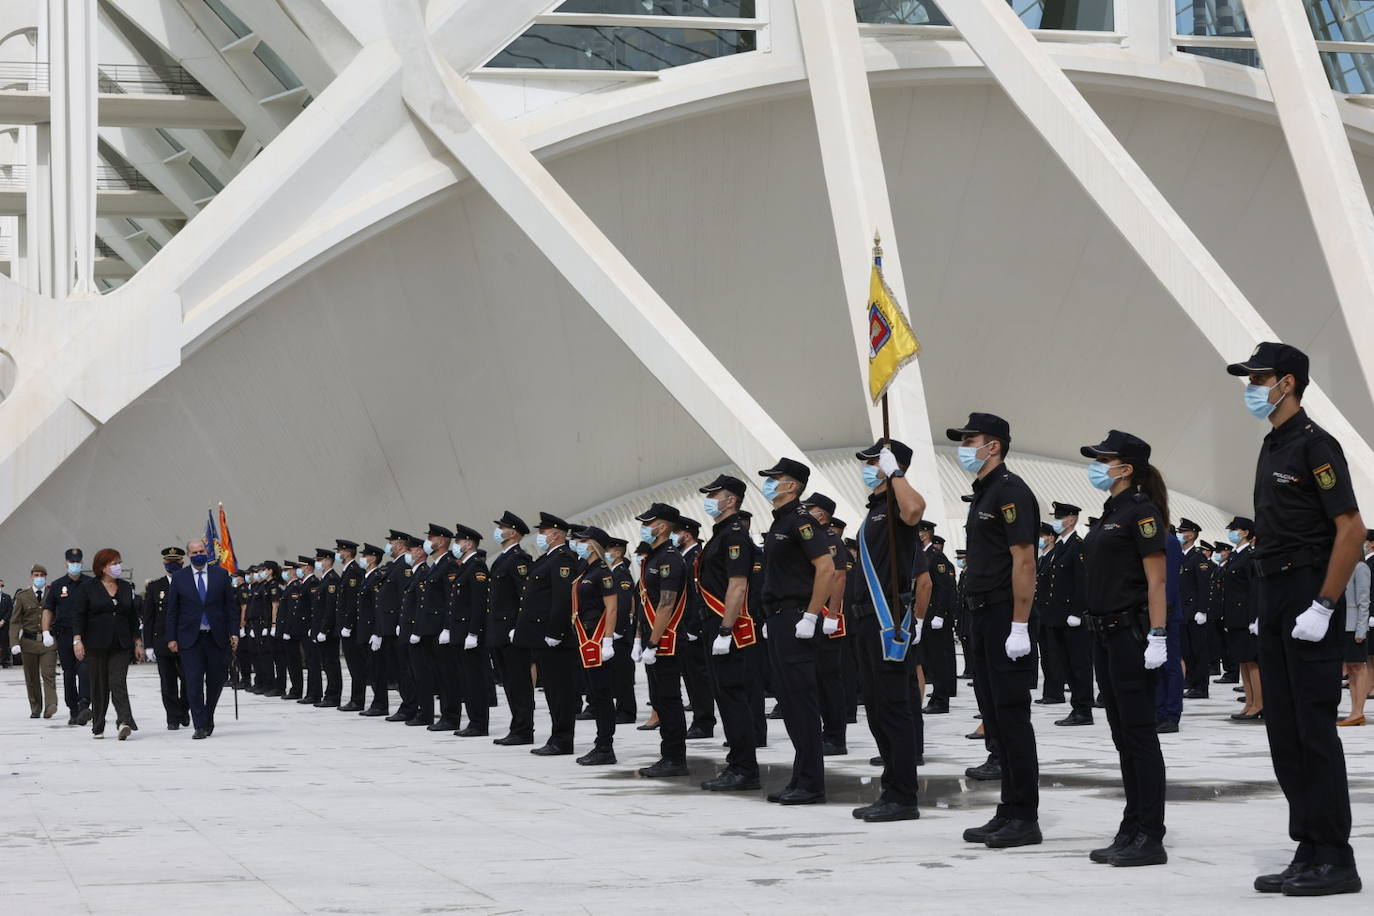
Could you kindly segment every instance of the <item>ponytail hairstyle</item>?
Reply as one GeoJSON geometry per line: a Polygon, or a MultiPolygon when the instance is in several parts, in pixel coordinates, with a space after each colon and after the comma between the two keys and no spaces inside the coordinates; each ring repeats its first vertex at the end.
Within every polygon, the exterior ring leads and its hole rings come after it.
{"type": "Polygon", "coordinates": [[[1168,491],[1162,476],[1157,468],[1152,465],[1147,464],[1140,468],[1133,466],[1131,481],[1149,500],[1160,512],[1162,519],[1166,520],[1170,518],[1168,500],[1168,491]]]}

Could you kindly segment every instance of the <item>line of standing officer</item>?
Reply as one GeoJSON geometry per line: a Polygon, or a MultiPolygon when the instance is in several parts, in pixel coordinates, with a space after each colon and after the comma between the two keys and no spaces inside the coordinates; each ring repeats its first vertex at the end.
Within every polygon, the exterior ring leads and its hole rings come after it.
{"type": "Polygon", "coordinates": [[[1042,651],[1057,658],[1056,668],[1068,683],[1071,708],[1069,715],[1055,722],[1059,726],[1093,725],[1093,644],[1083,621],[1086,606],[1083,539],[1075,531],[1081,509],[1069,503],[1052,502],[1054,542],[1049,554],[1044,579],[1044,594],[1037,592],[1036,605],[1042,612],[1041,625],[1042,651]]]}
{"type": "Polygon", "coordinates": [[[190,724],[188,696],[179,654],[164,651],[169,639],[166,632],[166,616],[167,596],[172,574],[183,566],[186,552],[180,547],[167,547],[160,552],[166,574],[146,582],[144,591],[142,632],[146,658],[156,663],[159,677],[160,690],[168,730],[176,730],[190,724]]]}

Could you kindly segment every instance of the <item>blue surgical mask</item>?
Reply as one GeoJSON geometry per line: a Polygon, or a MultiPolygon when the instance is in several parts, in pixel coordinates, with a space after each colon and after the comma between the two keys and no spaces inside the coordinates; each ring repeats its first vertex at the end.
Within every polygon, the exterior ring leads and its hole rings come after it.
{"type": "Polygon", "coordinates": [[[358,559],[360,568],[365,571],[368,570],[371,565],[372,559],[368,556],[364,555],[358,559]]]}
{"type": "Polygon", "coordinates": [[[450,546],[450,552],[455,558],[459,558],[462,556],[463,552],[458,541],[453,541],[450,546]]]}
{"type": "Polygon", "coordinates": [[[779,485],[776,478],[766,478],[761,488],[764,497],[771,502],[777,498],[779,485]]]}
{"type": "Polygon", "coordinates": [[[413,567],[416,561],[413,553],[407,552],[405,556],[404,560],[407,566],[413,567]]]}
{"type": "Polygon", "coordinates": [[[541,532],[536,535],[536,546],[539,551],[543,552],[547,551],[549,544],[547,536],[541,532]]]}
{"type": "Polygon", "coordinates": [[[703,504],[703,508],[706,515],[711,518],[717,518],[721,513],[718,498],[706,498],[703,504]]]}
{"type": "Polygon", "coordinates": [[[195,554],[192,554],[190,558],[192,565],[198,568],[203,567],[207,564],[209,559],[208,554],[204,553],[199,553],[195,554]]]}
{"type": "Polygon", "coordinates": [[[281,578],[284,583],[289,583],[294,576],[294,572],[291,570],[283,570],[281,573],[281,578]]]}
{"type": "Polygon", "coordinates": [[[307,573],[307,567],[301,566],[296,568],[296,577],[298,580],[306,578],[307,573]]]}
{"type": "Polygon", "coordinates": [[[653,544],[654,540],[653,532],[651,527],[647,525],[641,525],[640,530],[640,538],[641,542],[653,544]]]}
{"type": "Polygon", "coordinates": [[[1243,541],[1239,530],[1235,529],[1231,529],[1227,531],[1227,537],[1231,544],[1238,545],[1243,541]]]}
{"type": "Polygon", "coordinates": [[[1250,384],[1245,387],[1244,394],[1245,405],[1251,414],[1257,418],[1264,419],[1270,416],[1277,407],[1277,403],[1270,403],[1268,399],[1274,386],[1266,386],[1250,384]]]}
{"type": "Polygon", "coordinates": [[[35,590],[40,590],[46,586],[46,577],[39,576],[34,578],[33,576],[32,583],[35,590]]]}
{"type": "Polygon", "coordinates": [[[313,567],[316,575],[322,575],[324,571],[323,560],[316,560],[313,567]]]}
{"type": "Polygon", "coordinates": [[[1064,520],[1056,518],[1049,523],[1057,535],[1061,535],[1065,532],[1066,524],[1064,520]]]}
{"type": "Polygon", "coordinates": [[[1110,466],[1098,461],[1093,461],[1088,467],[1088,473],[1089,481],[1093,487],[1103,491],[1109,491],[1115,481],[1110,474],[1110,466]]]}
{"type": "Polygon", "coordinates": [[[72,576],[76,576],[80,574],[82,570],[82,565],[78,561],[73,563],[68,563],[66,566],[67,573],[72,576]]]}
{"type": "Polygon", "coordinates": [[[670,542],[674,548],[680,548],[681,544],[681,536],[679,532],[675,532],[670,535],[670,542]]]}
{"type": "Polygon", "coordinates": [[[172,573],[181,568],[181,564],[177,562],[168,561],[164,563],[165,572],[172,573]]]}
{"type": "Polygon", "coordinates": [[[390,542],[385,546],[383,555],[385,559],[389,560],[393,558],[394,554],[393,548],[390,542]]]}
{"type": "Polygon", "coordinates": [[[956,568],[961,570],[965,568],[965,560],[956,558],[956,560],[954,561],[956,568]]]}
{"type": "Polygon", "coordinates": [[[423,542],[423,547],[424,551],[427,555],[432,553],[434,549],[434,544],[432,540],[428,538],[423,542]]]}
{"type": "Polygon", "coordinates": [[[864,465],[862,469],[862,478],[865,485],[869,490],[875,489],[881,482],[880,469],[874,465],[864,465]]]}
{"type": "Polygon", "coordinates": [[[986,446],[986,442],[983,446],[959,446],[957,456],[958,463],[965,471],[972,474],[977,474],[986,463],[986,459],[978,457],[978,452],[986,446]]]}
{"type": "Polygon", "coordinates": [[[493,529],[492,537],[494,542],[499,544],[503,542],[504,538],[502,529],[498,528],[493,529]]]}
{"type": "Polygon", "coordinates": [[[579,541],[573,541],[571,545],[573,551],[581,559],[586,560],[590,553],[590,548],[586,543],[579,541]]]}

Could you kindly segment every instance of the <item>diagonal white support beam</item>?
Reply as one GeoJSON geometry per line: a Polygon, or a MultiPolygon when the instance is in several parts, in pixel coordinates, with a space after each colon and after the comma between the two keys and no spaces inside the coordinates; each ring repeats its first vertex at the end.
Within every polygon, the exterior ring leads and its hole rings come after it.
{"type": "Polygon", "coordinates": [[[235,14],[256,33],[266,37],[273,51],[279,55],[313,95],[318,96],[335,76],[320,53],[274,0],[251,0],[234,2],[228,4],[235,14]]]}
{"type": "Polygon", "coordinates": [[[336,14],[335,7],[339,0],[286,0],[284,11],[307,38],[333,74],[339,74],[358,52],[367,38],[367,33],[352,28],[336,14]]]}
{"type": "MultiPolygon", "coordinates": [[[[588,304],[646,365],[669,393],[737,466],[746,471],[770,466],[780,455],[801,456],[804,452],[738,382],[530,152],[515,132],[495,116],[476,92],[441,57],[424,30],[418,0],[389,0],[387,10],[392,41],[403,63],[403,98],[409,108],[539,249],[588,304]]],[[[838,497],[842,494],[817,470],[811,479],[814,486],[838,497]]],[[[856,508],[844,500],[839,512],[855,518],[856,508]]]]}
{"type": "Polygon", "coordinates": [[[1370,396],[1374,400],[1374,215],[1330,87],[1303,4],[1289,0],[1247,0],[1244,8],[1260,54],[1286,141],[1307,201],[1308,207],[1370,396]]]}
{"type": "Polygon", "coordinates": [[[433,45],[439,56],[463,76],[493,57],[531,26],[535,17],[549,12],[560,4],[562,0],[501,0],[501,4],[493,4],[485,0],[432,0],[427,15],[427,24],[433,45]]]}
{"type": "MultiPolygon", "coordinates": [[[[851,7],[826,0],[794,0],[820,146],[844,289],[850,296],[839,305],[849,310],[858,369],[854,388],[865,404],[869,346],[869,333],[865,307],[871,274],[871,241],[876,229],[883,239],[885,276],[906,309],[910,323],[920,336],[921,321],[915,319],[903,273],[857,20],[851,7]]],[[[892,435],[914,448],[912,478],[928,501],[927,517],[945,519],[940,482],[919,361],[907,367],[890,390],[889,399],[892,435]]],[[[869,416],[875,439],[881,434],[881,414],[870,406],[869,416]]]]}
{"type": "MultiPolygon", "coordinates": [[[[1004,0],[963,0],[942,5],[942,10],[1026,118],[1058,156],[1226,363],[1245,355],[1261,340],[1279,338],[1093,109],[1004,0]]],[[[1303,401],[1315,418],[1342,442],[1349,457],[1358,493],[1364,501],[1374,502],[1374,451],[1315,382],[1309,388],[1303,401]]]]}

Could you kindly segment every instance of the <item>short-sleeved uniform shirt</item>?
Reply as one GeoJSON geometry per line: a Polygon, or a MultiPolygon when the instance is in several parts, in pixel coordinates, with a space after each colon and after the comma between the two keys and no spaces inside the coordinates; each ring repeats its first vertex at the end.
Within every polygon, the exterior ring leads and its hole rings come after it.
{"type": "Polygon", "coordinates": [[[1090,615],[1104,615],[1132,609],[1143,609],[1147,606],[1148,588],[1142,558],[1166,551],[1167,523],[1156,506],[1140,491],[1131,489],[1114,495],[1105,503],[1099,523],[1092,528],[1084,542],[1087,610],[1090,615]]]}
{"type": "Polygon", "coordinates": [[[574,592],[578,617],[590,638],[594,631],[604,613],[605,597],[616,597],[618,589],[612,571],[600,560],[596,560],[585,568],[580,575],[574,592]]]}
{"type": "Polygon", "coordinates": [[[76,598],[80,583],[91,577],[80,574],[74,577],[68,574],[58,578],[44,590],[44,607],[53,614],[53,625],[60,628],[71,629],[75,624],[76,598]]]}
{"type": "MultiPolygon", "coordinates": [[[[641,583],[656,616],[659,612],[671,614],[673,607],[663,607],[659,597],[666,592],[681,596],[686,586],[686,568],[681,555],[672,545],[670,541],[666,540],[644,558],[641,568],[641,583]]],[[[641,635],[647,641],[653,630],[646,612],[641,623],[641,635]]]]}
{"type": "Polygon", "coordinates": [[[966,525],[966,571],[963,581],[965,593],[971,596],[1012,588],[1012,562],[1010,547],[1022,544],[1035,544],[1038,536],[1040,513],[1036,499],[1024,481],[1002,466],[975,480],[966,525]]]}
{"type": "Polygon", "coordinates": [[[1333,518],[1358,508],[1347,464],[1340,444],[1327,432],[1309,419],[1304,410],[1300,411],[1264,437],[1258,460],[1254,492],[1257,560],[1285,556],[1303,548],[1315,547],[1330,550],[1336,533],[1333,518]]]}
{"type": "Polygon", "coordinates": [[[612,576],[617,586],[617,606],[616,633],[623,637],[631,634],[634,624],[634,611],[635,583],[628,564],[623,561],[612,568],[612,576]]]}
{"type": "Polygon", "coordinates": [[[748,580],[753,570],[756,548],[749,536],[748,520],[737,513],[713,525],[712,535],[703,548],[698,575],[699,587],[723,603],[730,578],[742,577],[748,580]]]}
{"type": "Polygon", "coordinates": [[[813,559],[829,555],[830,538],[827,529],[818,522],[795,499],[773,511],[773,522],[764,540],[764,581],[762,597],[767,609],[804,607],[809,604],[813,590],[815,569],[812,564],[813,559]]]}
{"type": "MultiPolygon", "coordinates": [[[[868,511],[861,528],[861,534],[876,576],[890,607],[894,607],[898,597],[891,594],[893,578],[891,570],[891,551],[889,547],[889,533],[895,529],[898,571],[896,578],[903,593],[912,590],[914,581],[921,575],[929,571],[928,562],[925,552],[921,547],[916,526],[907,524],[898,517],[889,527],[887,496],[885,492],[870,494],[867,504],[868,511]]],[[[871,587],[867,583],[863,570],[861,553],[856,575],[866,580],[859,593],[864,604],[872,605],[871,587]]]]}

